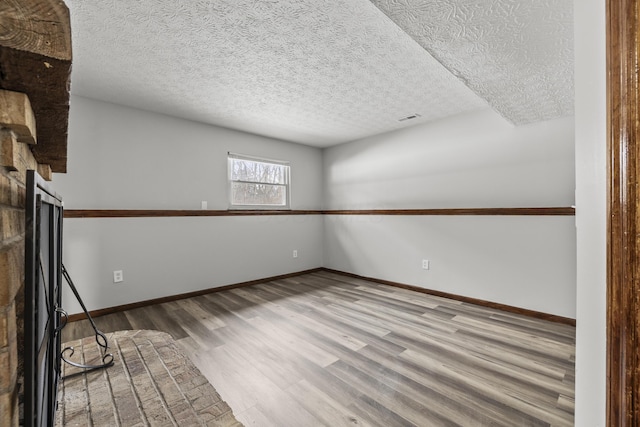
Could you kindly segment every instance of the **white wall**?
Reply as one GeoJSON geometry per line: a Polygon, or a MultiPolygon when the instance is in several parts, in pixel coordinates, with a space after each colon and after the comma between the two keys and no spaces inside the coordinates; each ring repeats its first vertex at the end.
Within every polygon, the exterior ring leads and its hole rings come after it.
{"type": "Polygon", "coordinates": [[[605,0],[576,0],[574,4],[575,28],[575,89],[576,165],[577,187],[576,195],[577,251],[577,308],[576,387],[575,426],[604,426],[606,413],[606,208],[606,93],[605,0]]]}
{"type": "Polygon", "coordinates": [[[353,208],[450,208],[571,206],[574,200],[574,182],[573,119],[569,118],[515,127],[490,110],[486,109],[365,139],[331,148],[324,152],[325,207],[330,209],[353,208]]]}
{"type": "MultiPolygon", "coordinates": [[[[321,205],[321,153],[318,149],[74,96],[71,100],[68,174],[55,176],[55,189],[64,197],[66,209],[200,209],[201,201],[207,200],[209,209],[227,209],[227,151],[291,161],[292,179],[292,209],[319,209],[321,205]]],[[[116,218],[66,219],[64,226],[64,261],[90,310],[315,268],[322,265],[322,219],[318,216],[289,216],[281,217],[116,218]],[[113,284],[113,270],[124,270],[123,284],[113,284]],[[299,257],[294,260],[291,252],[298,249],[299,257]]],[[[72,314],[81,310],[71,294],[64,294],[65,308],[72,314]]]]}
{"type": "MultiPolygon", "coordinates": [[[[294,217],[198,217],[154,218],[65,219],[64,261],[89,310],[121,305],[146,300],[320,267],[322,263],[321,237],[323,220],[318,216],[294,217]],[[124,270],[123,284],[113,284],[113,270],[124,270]],[[298,249],[299,257],[294,259],[291,252],[298,249]]],[[[73,314],[82,311],[68,292],[62,296],[67,303],[64,308],[73,314]]]]}
{"type": "Polygon", "coordinates": [[[181,119],[72,95],[69,123],[68,173],[56,175],[56,188],[64,196],[66,209],[200,209],[202,201],[208,201],[208,209],[227,209],[227,151],[290,161],[292,178],[292,209],[318,209],[321,204],[321,153],[319,149],[181,119]]]}
{"type": "MultiPolygon", "coordinates": [[[[573,118],[567,118],[514,128],[490,110],[483,110],[362,140],[328,149],[324,152],[325,207],[329,209],[348,209],[573,206],[574,186],[573,118]]],[[[573,318],[575,314],[575,225],[573,217],[402,216],[394,217],[336,216],[325,216],[324,253],[326,267],[573,318]],[[430,259],[431,265],[428,271],[421,269],[421,259],[430,259]]]]}

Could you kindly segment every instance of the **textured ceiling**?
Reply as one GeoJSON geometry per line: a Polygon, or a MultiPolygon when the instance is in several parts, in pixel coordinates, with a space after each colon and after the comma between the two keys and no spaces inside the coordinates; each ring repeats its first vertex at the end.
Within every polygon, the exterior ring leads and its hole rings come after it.
{"type": "Polygon", "coordinates": [[[493,109],[515,124],[524,124],[573,114],[573,0],[372,0],[379,8],[440,62],[477,94],[486,100],[493,109]]]}
{"type": "Polygon", "coordinates": [[[515,124],[572,114],[571,0],[543,1],[544,7],[533,7],[530,0],[516,1],[526,6],[506,8],[514,1],[454,2],[465,5],[448,8],[452,1],[401,1],[330,0],[100,0],[65,0],[71,10],[74,56],[71,93],[309,145],[328,146],[484,107],[488,104],[515,124]],[[537,28],[536,20],[553,14],[554,10],[561,10],[563,19],[543,20],[544,25],[537,28]],[[397,119],[417,113],[420,118],[401,122],[397,119]],[[538,69],[545,57],[553,62],[538,69]],[[545,33],[540,43],[535,39],[536,33],[545,33]],[[492,5],[484,13],[481,5],[492,5]]]}

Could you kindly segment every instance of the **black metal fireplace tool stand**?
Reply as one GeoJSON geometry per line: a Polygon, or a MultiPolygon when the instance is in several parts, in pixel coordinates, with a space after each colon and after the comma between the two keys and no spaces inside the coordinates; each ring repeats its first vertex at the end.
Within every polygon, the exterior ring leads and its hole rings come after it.
{"type": "MultiPolygon", "coordinates": [[[[114,358],[112,353],[107,353],[109,347],[106,335],[98,329],[92,317],[88,311],[71,278],[63,263],[62,265],[62,274],[83,310],[94,331],[96,342],[101,350],[102,358],[102,364],[82,364],[71,361],[67,358],[73,356],[75,349],[70,346],[63,349],[60,353],[61,359],[68,364],[81,369],[88,370],[102,369],[114,365],[114,358]]],[[[60,325],[57,329],[58,334],[66,325],[68,320],[68,313],[59,307],[55,309],[61,316],[61,320],[60,325]]]]}

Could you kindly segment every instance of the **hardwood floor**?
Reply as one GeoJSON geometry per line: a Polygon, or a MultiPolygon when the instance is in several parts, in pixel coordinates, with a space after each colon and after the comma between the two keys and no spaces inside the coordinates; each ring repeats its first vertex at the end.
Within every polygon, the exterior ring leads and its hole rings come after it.
{"type": "MultiPolygon", "coordinates": [[[[531,318],[326,272],[320,272],[296,277],[108,315],[94,319],[104,332],[126,329],[156,329],[170,333],[186,350],[194,362],[232,408],[237,418],[247,426],[454,426],[573,426],[574,405],[575,327],[531,318]]],[[[70,323],[63,332],[64,341],[92,334],[87,320],[70,323]]]]}

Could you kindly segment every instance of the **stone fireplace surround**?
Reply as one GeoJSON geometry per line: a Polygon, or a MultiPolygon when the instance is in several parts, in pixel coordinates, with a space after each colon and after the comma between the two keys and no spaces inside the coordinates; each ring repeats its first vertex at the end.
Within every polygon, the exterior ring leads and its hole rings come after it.
{"type": "Polygon", "coordinates": [[[35,169],[45,180],[51,180],[52,172],[66,172],[69,99],[69,86],[72,54],[69,11],[63,0],[2,0],[0,8],[0,111],[0,425],[10,427],[19,426],[19,374],[22,369],[23,327],[24,294],[25,191],[26,169],[35,169]]]}
{"type": "Polygon", "coordinates": [[[18,401],[19,386],[18,379],[22,370],[23,328],[24,290],[25,192],[26,169],[36,169],[45,179],[51,180],[51,168],[47,165],[38,164],[28,144],[20,141],[35,141],[35,121],[28,97],[22,93],[0,90],[0,425],[17,426],[19,422],[18,401]]]}

